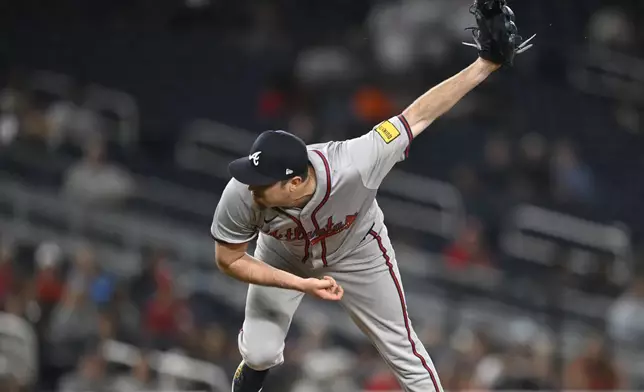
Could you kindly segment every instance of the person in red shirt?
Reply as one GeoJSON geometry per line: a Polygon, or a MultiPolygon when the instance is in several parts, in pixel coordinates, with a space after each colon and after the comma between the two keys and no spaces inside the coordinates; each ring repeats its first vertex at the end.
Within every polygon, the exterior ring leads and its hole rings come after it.
{"type": "Polygon", "coordinates": [[[4,301],[12,289],[13,283],[13,275],[12,256],[11,251],[9,247],[0,243],[0,304],[4,303],[4,301]]]}
{"type": "Polygon", "coordinates": [[[393,374],[385,370],[385,371],[375,373],[371,377],[366,380],[364,387],[364,391],[372,392],[381,391],[396,391],[400,390],[400,385],[393,374]]]}
{"type": "Polygon", "coordinates": [[[462,230],[454,242],[444,249],[443,254],[449,267],[456,269],[463,269],[473,265],[482,266],[490,266],[489,256],[484,243],[483,234],[483,228],[481,223],[477,218],[470,217],[462,230]]]}
{"type": "Polygon", "coordinates": [[[154,296],[147,304],[144,315],[144,331],[152,340],[158,344],[164,345],[168,343],[176,342],[182,332],[186,331],[191,326],[191,315],[187,306],[182,300],[176,297],[174,292],[173,283],[169,275],[163,274],[157,274],[156,281],[157,285],[157,289],[154,296]]]}
{"type": "Polygon", "coordinates": [[[61,253],[60,247],[53,243],[43,243],[37,249],[34,256],[38,268],[35,275],[35,280],[36,296],[39,303],[45,306],[53,306],[61,299],[64,289],[64,284],[61,278],[59,268],[59,264],[61,253]]]}
{"type": "Polygon", "coordinates": [[[607,349],[606,343],[602,337],[598,336],[590,337],[584,353],[567,366],[564,376],[564,388],[570,390],[601,391],[606,391],[623,389],[624,385],[620,370],[607,349]]]}

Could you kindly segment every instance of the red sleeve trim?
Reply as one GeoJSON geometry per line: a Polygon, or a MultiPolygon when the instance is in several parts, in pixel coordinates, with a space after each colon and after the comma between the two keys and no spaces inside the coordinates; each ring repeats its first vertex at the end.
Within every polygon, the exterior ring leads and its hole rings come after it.
{"type": "Polygon", "coordinates": [[[405,158],[407,158],[409,154],[409,151],[411,143],[413,139],[413,135],[409,124],[405,117],[401,114],[396,117],[400,120],[404,127],[409,141],[407,146],[405,150],[405,158]]]}

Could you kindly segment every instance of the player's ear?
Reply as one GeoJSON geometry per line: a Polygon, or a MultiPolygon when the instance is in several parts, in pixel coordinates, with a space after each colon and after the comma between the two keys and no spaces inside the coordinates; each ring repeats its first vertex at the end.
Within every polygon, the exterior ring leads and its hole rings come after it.
{"type": "Polygon", "coordinates": [[[295,190],[295,188],[303,183],[303,181],[302,177],[298,176],[295,176],[289,180],[289,184],[290,188],[291,191],[295,190]]]}
{"type": "Polygon", "coordinates": [[[283,179],[280,183],[281,188],[291,191],[297,186],[297,182],[294,180],[298,177],[294,177],[284,180],[283,179]]]}

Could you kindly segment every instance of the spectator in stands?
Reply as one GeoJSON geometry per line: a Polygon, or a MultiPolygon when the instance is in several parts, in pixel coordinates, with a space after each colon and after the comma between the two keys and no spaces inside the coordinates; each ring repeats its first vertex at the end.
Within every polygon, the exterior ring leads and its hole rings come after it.
{"type": "Polygon", "coordinates": [[[635,26],[625,10],[617,7],[606,7],[594,13],[591,18],[588,27],[588,34],[591,44],[601,46],[607,47],[611,49],[626,50],[633,49],[637,41],[633,38],[637,36],[635,26]]]}
{"type": "Polygon", "coordinates": [[[510,143],[504,135],[499,134],[490,136],[487,140],[484,149],[484,163],[481,177],[485,184],[489,187],[496,193],[503,192],[507,190],[511,177],[512,165],[512,158],[510,152],[510,143]]]}
{"type": "MultiPolygon", "coordinates": [[[[495,350],[490,336],[482,329],[477,329],[471,332],[470,331],[469,344],[462,353],[462,359],[463,367],[471,370],[471,378],[467,385],[471,388],[482,388],[486,389],[491,387],[501,374],[503,366],[500,363],[500,356],[499,350],[495,350]]],[[[455,336],[460,339],[463,337],[455,336]]]]}
{"type": "Polygon", "coordinates": [[[381,363],[374,364],[375,368],[371,369],[372,373],[365,381],[363,385],[363,391],[373,392],[380,391],[395,391],[400,389],[400,385],[394,375],[387,366],[381,363]]]}
{"type": "Polygon", "coordinates": [[[553,386],[540,374],[540,370],[535,365],[536,355],[530,344],[518,344],[514,343],[502,356],[503,369],[502,373],[493,385],[493,390],[552,390],[553,386]]]}
{"type": "Polygon", "coordinates": [[[556,348],[550,333],[544,331],[534,338],[530,345],[532,350],[534,375],[547,385],[552,386],[559,384],[559,380],[557,380],[555,371],[554,362],[556,348]]]}
{"type": "Polygon", "coordinates": [[[548,156],[547,143],[544,137],[538,133],[528,133],[522,137],[520,141],[518,163],[518,170],[515,177],[514,186],[514,193],[520,200],[541,203],[550,199],[550,189],[551,185],[548,161],[548,156]]]}
{"type": "Polygon", "coordinates": [[[302,377],[293,385],[292,392],[310,392],[343,391],[355,392],[360,389],[352,378],[352,370],[356,364],[356,357],[344,347],[332,344],[328,329],[328,323],[322,314],[316,314],[310,320],[310,326],[300,340],[300,348],[303,352],[301,362],[302,377]]]}
{"type": "MultiPolygon", "coordinates": [[[[444,354],[440,359],[440,366],[439,371],[442,376],[445,388],[454,391],[473,389],[473,387],[482,388],[489,386],[483,384],[478,380],[474,379],[476,366],[483,360],[490,357],[488,339],[482,330],[472,330],[466,327],[462,327],[455,330],[451,335],[448,341],[449,345],[448,350],[444,350],[444,354]]],[[[499,372],[496,368],[488,366],[486,376],[496,380],[499,372]]]]}
{"type": "Polygon", "coordinates": [[[129,374],[118,377],[115,381],[112,389],[117,392],[138,392],[145,391],[150,392],[158,390],[159,384],[152,376],[149,365],[145,357],[142,354],[137,360],[135,365],[131,368],[131,372],[129,374]]]}
{"type": "Polygon", "coordinates": [[[113,387],[113,381],[107,375],[105,362],[102,356],[94,349],[90,353],[85,353],[81,358],[78,364],[76,371],[64,377],[59,384],[58,392],[113,392],[117,391],[113,387]]]}
{"type": "Polygon", "coordinates": [[[626,292],[613,303],[609,312],[608,319],[608,325],[610,336],[618,341],[629,344],[635,344],[644,342],[644,277],[638,276],[633,282],[626,292]]]}
{"type": "Polygon", "coordinates": [[[67,281],[68,286],[78,290],[88,290],[96,272],[95,259],[95,255],[93,250],[89,245],[85,244],[76,249],[73,260],[73,262],[68,272],[67,281]]]}
{"type": "Polygon", "coordinates": [[[35,281],[36,297],[43,313],[42,318],[47,319],[51,311],[61,298],[64,290],[64,284],[59,267],[59,264],[62,256],[60,247],[54,243],[45,242],[38,246],[34,256],[37,268],[35,275],[35,281]]]}
{"type": "Polygon", "coordinates": [[[0,92],[0,146],[6,146],[13,142],[21,130],[21,118],[24,114],[27,104],[27,97],[24,90],[25,84],[24,75],[22,71],[18,69],[11,69],[8,74],[6,86],[0,92]]]}
{"type": "Polygon", "coordinates": [[[252,21],[251,28],[246,31],[244,42],[245,49],[250,52],[260,53],[279,53],[283,50],[288,48],[290,44],[290,38],[284,29],[282,17],[279,7],[276,3],[270,2],[265,3],[255,3],[256,5],[248,9],[252,21]]]}
{"type": "Polygon", "coordinates": [[[314,122],[314,117],[307,113],[303,110],[299,110],[290,114],[290,117],[288,121],[287,126],[290,132],[296,135],[300,138],[307,143],[313,143],[317,139],[315,131],[316,125],[314,122]]]}
{"type": "Polygon", "coordinates": [[[228,364],[229,361],[226,357],[227,341],[228,337],[225,330],[220,326],[215,324],[207,327],[203,332],[202,340],[200,339],[203,351],[202,358],[208,362],[217,363],[224,367],[228,367],[232,364],[228,364]]]}
{"type": "Polygon", "coordinates": [[[484,192],[485,190],[476,170],[471,166],[466,164],[460,164],[451,171],[451,181],[461,194],[467,213],[480,219],[488,216],[490,210],[490,206],[488,198],[484,192]]]}
{"type": "Polygon", "coordinates": [[[354,378],[359,384],[363,386],[362,390],[366,389],[367,383],[372,377],[376,369],[380,370],[377,365],[382,362],[381,361],[380,357],[375,347],[369,342],[361,342],[357,344],[356,351],[356,365],[353,371],[354,378]]]}
{"type": "Polygon", "coordinates": [[[7,241],[0,241],[0,304],[3,302],[12,289],[13,283],[13,274],[14,276],[13,267],[13,254],[12,249],[7,241]]]}
{"type": "Polygon", "coordinates": [[[71,200],[94,206],[112,206],[120,204],[133,195],[135,190],[135,182],[129,173],[113,164],[105,161],[105,153],[103,143],[99,140],[95,140],[85,145],[84,158],[79,162],[69,168],[65,175],[63,190],[64,195],[71,200]]]}
{"type": "Polygon", "coordinates": [[[332,83],[349,80],[355,76],[358,65],[355,56],[347,48],[340,46],[311,46],[300,52],[294,65],[294,70],[297,80],[302,84],[310,87],[315,86],[324,86],[325,83],[332,83]]]}
{"type": "Polygon", "coordinates": [[[355,366],[355,357],[350,351],[340,346],[328,346],[323,349],[316,350],[308,353],[303,357],[302,370],[303,376],[292,388],[292,392],[314,392],[337,391],[358,392],[360,388],[353,379],[353,369],[355,366]]]}
{"type": "Polygon", "coordinates": [[[98,317],[97,340],[98,343],[102,343],[108,341],[114,340],[117,338],[116,333],[116,324],[115,319],[113,314],[107,311],[104,311],[99,313],[98,317]]]}
{"type": "Polygon", "coordinates": [[[50,346],[48,353],[52,364],[62,368],[72,368],[81,353],[90,342],[94,342],[98,339],[99,327],[99,313],[95,306],[87,297],[87,293],[79,288],[69,287],[64,295],[61,302],[52,312],[49,331],[49,340],[50,346]]]}
{"type": "Polygon", "coordinates": [[[6,89],[1,91],[0,92],[0,147],[11,144],[18,134],[20,125],[19,121],[18,104],[19,96],[17,91],[10,89],[6,89]]]}
{"type": "Polygon", "coordinates": [[[145,308],[143,329],[150,342],[154,347],[161,348],[170,348],[176,345],[180,342],[181,334],[189,330],[192,324],[191,315],[189,309],[183,301],[177,297],[173,280],[168,276],[158,276],[156,292],[154,296],[147,304],[145,308]]]}
{"type": "Polygon", "coordinates": [[[355,116],[364,124],[375,124],[379,122],[384,118],[389,118],[394,114],[395,110],[394,104],[384,91],[377,86],[365,85],[358,89],[353,96],[353,108],[355,116]]]}
{"type": "Polygon", "coordinates": [[[75,290],[85,292],[89,295],[89,299],[94,302],[97,306],[102,307],[108,305],[113,294],[114,286],[113,279],[96,264],[96,256],[94,250],[88,246],[81,246],[77,251],[75,255],[73,267],[69,272],[68,285],[75,290]]]}
{"type": "Polygon", "coordinates": [[[50,132],[49,140],[48,140],[50,147],[55,148],[64,142],[69,140],[73,145],[82,146],[93,140],[102,137],[104,127],[98,114],[85,106],[86,95],[84,89],[78,85],[70,94],[69,99],[61,100],[55,102],[48,107],[46,113],[46,118],[50,132]]]}
{"type": "Polygon", "coordinates": [[[20,119],[20,133],[21,139],[36,141],[39,144],[45,144],[49,142],[50,130],[47,120],[40,102],[29,102],[25,110],[20,119]]]}
{"type": "Polygon", "coordinates": [[[564,141],[559,141],[555,147],[552,159],[552,174],[554,190],[554,194],[558,202],[566,204],[571,203],[582,203],[591,202],[594,195],[593,175],[591,169],[585,164],[581,162],[574,148],[570,142],[564,141]]]}
{"type": "Polygon", "coordinates": [[[483,195],[478,196],[478,202],[483,208],[479,207],[477,212],[485,226],[487,239],[492,251],[499,243],[499,236],[502,230],[503,222],[503,214],[511,201],[511,186],[515,169],[511,149],[511,144],[507,136],[501,133],[496,133],[488,137],[484,146],[482,167],[480,171],[481,182],[486,186],[483,195]]]}
{"type": "MultiPolygon", "coordinates": [[[[427,22],[427,17],[432,15],[435,10],[432,4],[428,3],[414,7],[407,6],[403,3],[384,2],[379,4],[371,9],[367,25],[373,52],[378,65],[381,69],[390,73],[402,74],[412,70],[422,52],[418,48],[419,37],[422,24],[427,22]],[[422,13],[426,18],[417,18],[418,12],[422,13]]],[[[434,41],[438,40],[440,49],[445,47],[440,44],[441,35],[437,35],[434,41]]]]}
{"type": "Polygon", "coordinates": [[[38,372],[38,343],[37,336],[33,327],[24,317],[25,307],[25,299],[15,295],[12,295],[5,300],[4,312],[0,312],[0,361],[4,362],[7,370],[21,388],[25,388],[33,386],[37,380],[38,372]]]}
{"type": "Polygon", "coordinates": [[[489,267],[491,263],[483,234],[483,227],[480,221],[474,217],[470,217],[454,242],[447,246],[443,251],[443,255],[449,268],[460,270],[472,267],[489,267]]]}
{"type": "Polygon", "coordinates": [[[168,259],[167,252],[161,249],[151,250],[147,249],[143,252],[142,259],[142,268],[132,280],[130,286],[131,297],[136,305],[141,307],[149,301],[155,293],[158,279],[163,275],[169,276],[167,269],[168,259]]]}
{"type": "Polygon", "coordinates": [[[567,366],[564,375],[564,389],[573,390],[598,391],[605,391],[622,389],[624,387],[622,377],[617,366],[608,350],[605,340],[599,336],[594,336],[589,339],[585,350],[580,356],[567,366]]]}
{"type": "Polygon", "coordinates": [[[259,94],[257,101],[257,110],[256,114],[259,119],[266,121],[266,125],[283,121],[288,110],[290,89],[289,82],[290,76],[282,76],[281,74],[273,76],[259,94]]]}
{"type": "Polygon", "coordinates": [[[131,300],[125,286],[119,286],[116,290],[109,307],[109,311],[113,318],[115,333],[118,339],[133,343],[140,341],[140,335],[141,331],[140,325],[141,317],[140,312],[135,303],[131,300]]]}

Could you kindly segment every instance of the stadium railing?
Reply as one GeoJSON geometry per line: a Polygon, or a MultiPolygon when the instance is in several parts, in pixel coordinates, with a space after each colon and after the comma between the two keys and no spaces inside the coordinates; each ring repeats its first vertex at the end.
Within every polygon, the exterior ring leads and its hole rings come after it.
{"type": "MultiPolygon", "coordinates": [[[[79,104],[83,107],[98,113],[103,114],[102,121],[109,123],[108,129],[113,129],[115,134],[109,134],[109,139],[117,141],[123,148],[128,149],[136,145],[139,139],[139,110],[136,101],[132,95],[124,91],[95,84],[84,86],[83,100],[79,104]]],[[[37,94],[46,100],[51,102],[68,100],[72,97],[75,82],[72,76],[48,70],[36,70],[29,75],[27,87],[31,93],[37,94]]]]}
{"type": "Polygon", "coordinates": [[[144,355],[151,369],[158,373],[161,379],[168,378],[172,379],[189,380],[203,383],[208,385],[216,391],[228,391],[231,384],[231,379],[222,368],[210,362],[200,361],[178,353],[173,352],[151,351],[146,351],[145,354],[137,347],[121,342],[113,340],[108,340],[101,346],[101,351],[105,359],[109,362],[126,366],[131,367],[135,366],[140,359],[142,355],[144,355]]]}

